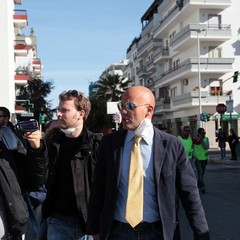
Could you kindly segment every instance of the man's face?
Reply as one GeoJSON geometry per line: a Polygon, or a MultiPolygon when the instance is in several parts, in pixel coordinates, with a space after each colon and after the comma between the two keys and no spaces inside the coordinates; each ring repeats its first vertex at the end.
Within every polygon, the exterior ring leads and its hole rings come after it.
{"type": "Polygon", "coordinates": [[[134,131],[141,123],[146,117],[148,112],[149,103],[144,100],[144,98],[140,97],[135,97],[134,95],[130,94],[124,94],[121,101],[122,107],[121,111],[123,128],[125,129],[134,131]],[[128,109],[129,103],[133,103],[136,107],[132,109],[128,109]]]}
{"type": "Polygon", "coordinates": [[[183,133],[185,136],[189,136],[190,132],[190,128],[188,127],[184,127],[183,129],[183,133]]]}
{"type": "Polygon", "coordinates": [[[0,111],[0,127],[5,126],[7,125],[8,119],[3,113],[4,112],[0,111]]]}
{"type": "Polygon", "coordinates": [[[83,120],[80,114],[80,111],[77,111],[74,104],[74,100],[72,99],[73,100],[60,101],[59,103],[59,107],[57,112],[58,126],[59,128],[63,128],[63,129],[79,127],[79,125],[83,123],[83,120]]]}

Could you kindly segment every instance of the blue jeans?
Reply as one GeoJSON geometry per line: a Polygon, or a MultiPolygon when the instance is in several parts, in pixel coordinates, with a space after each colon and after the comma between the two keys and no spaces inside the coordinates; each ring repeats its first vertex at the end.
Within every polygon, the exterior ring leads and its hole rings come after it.
{"type": "Polygon", "coordinates": [[[48,222],[47,239],[50,240],[92,240],[92,237],[90,236],[85,235],[81,229],[79,224],[77,223],[71,222],[67,222],[67,221],[55,218],[50,217],[48,218],[48,222]]]}
{"type": "Polygon", "coordinates": [[[45,219],[42,219],[42,205],[41,205],[36,208],[32,210],[32,214],[34,214],[35,219],[32,219],[30,214],[30,219],[28,220],[27,227],[27,231],[25,235],[25,240],[39,240],[46,239],[47,229],[47,224],[45,219]]]}
{"type": "Polygon", "coordinates": [[[131,228],[130,225],[123,223],[121,223],[117,224],[113,223],[110,235],[109,234],[108,240],[125,240],[123,239],[132,240],[163,240],[161,227],[153,226],[149,228],[145,229],[141,231],[137,231],[131,228]]]}
{"type": "Polygon", "coordinates": [[[220,149],[221,153],[221,160],[226,159],[226,152],[225,147],[221,147],[220,149]]]}
{"type": "Polygon", "coordinates": [[[195,163],[198,175],[198,186],[200,189],[205,188],[204,177],[205,172],[207,163],[208,163],[208,160],[195,160],[195,163]]]}

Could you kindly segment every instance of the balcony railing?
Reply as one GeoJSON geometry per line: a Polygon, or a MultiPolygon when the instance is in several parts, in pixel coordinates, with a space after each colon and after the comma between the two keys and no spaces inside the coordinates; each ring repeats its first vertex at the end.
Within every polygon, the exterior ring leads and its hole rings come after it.
{"type": "Polygon", "coordinates": [[[154,55],[154,63],[164,61],[169,58],[169,49],[167,48],[158,48],[160,49],[156,51],[154,55]]]}
{"type": "Polygon", "coordinates": [[[14,52],[16,56],[27,56],[29,48],[29,46],[25,43],[22,41],[15,40],[14,47],[14,52]]]}
{"type": "MultiPolygon", "coordinates": [[[[172,98],[172,106],[175,107],[180,107],[178,108],[189,106],[197,106],[199,103],[199,91],[192,91],[173,97],[172,98]]],[[[227,102],[225,101],[229,99],[229,91],[224,91],[220,93],[223,94],[219,96],[217,95],[212,95],[212,92],[205,91],[201,91],[201,101],[202,105],[215,106],[220,102],[227,102]]]]}
{"type": "Polygon", "coordinates": [[[170,42],[170,46],[174,48],[174,47],[178,46],[182,48],[183,48],[182,43],[184,42],[188,47],[189,43],[189,40],[195,41],[197,34],[196,29],[204,30],[205,31],[201,31],[198,36],[201,38],[207,39],[212,42],[212,39],[220,41],[226,41],[226,40],[231,38],[232,35],[231,30],[231,25],[229,24],[209,24],[211,25],[203,24],[189,24],[181,30],[175,36],[171,38],[170,42]]]}
{"type": "Polygon", "coordinates": [[[28,81],[29,79],[29,75],[27,74],[16,74],[15,76],[15,80],[18,81],[28,81]]]}
{"type": "Polygon", "coordinates": [[[17,28],[18,27],[22,28],[27,27],[28,23],[28,19],[27,12],[26,10],[14,10],[14,16],[13,14],[14,24],[17,28]]]}
{"type": "Polygon", "coordinates": [[[139,44],[138,51],[138,56],[140,56],[146,52],[148,48],[160,47],[162,46],[162,39],[151,39],[153,38],[150,39],[147,41],[141,44],[139,44]]]}
{"type": "Polygon", "coordinates": [[[168,97],[164,98],[156,99],[156,102],[155,111],[159,113],[160,112],[170,110],[171,106],[171,102],[170,97],[168,97]]]}
{"type": "Polygon", "coordinates": [[[182,8],[180,12],[177,3],[172,8],[167,10],[165,9],[160,10],[160,14],[163,16],[160,20],[158,26],[157,24],[154,30],[154,36],[158,36],[162,33],[168,34],[167,33],[171,28],[177,24],[176,20],[177,21],[181,20],[184,21],[189,13],[190,12],[195,11],[195,9],[204,8],[209,8],[213,7],[216,8],[216,4],[217,2],[217,7],[220,9],[225,9],[231,5],[232,0],[219,0],[216,2],[216,0],[184,0],[184,3],[182,8]]]}
{"type": "MultiPolygon", "coordinates": [[[[155,86],[157,87],[167,81],[172,81],[178,78],[179,74],[183,74],[196,73],[198,72],[198,59],[196,58],[190,58],[185,61],[174,68],[168,70],[154,77],[155,86]]],[[[230,71],[232,71],[232,63],[234,62],[234,58],[200,58],[200,72],[204,72],[209,73],[213,72],[214,73],[218,72],[219,73],[226,73],[230,71]]]]}

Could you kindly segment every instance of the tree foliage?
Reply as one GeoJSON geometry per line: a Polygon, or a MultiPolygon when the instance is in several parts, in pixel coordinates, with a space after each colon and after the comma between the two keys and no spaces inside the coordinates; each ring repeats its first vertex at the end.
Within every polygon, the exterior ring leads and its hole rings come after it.
{"type": "Polygon", "coordinates": [[[114,126],[112,120],[112,116],[107,114],[107,103],[105,100],[96,98],[96,95],[94,95],[90,98],[91,104],[91,112],[87,120],[87,124],[88,128],[94,132],[100,132],[104,129],[106,129],[113,128],[114,126]]]}
{"type": "Polygon", "coordinates": [[[103,130],[104,129],[111,129],[115,127],[115,124],[112,119],[113,115],[107,114],[107,102],[116,101],[116,102],[120,101],[122,95],[128,87],[129,85],[129,81],[118,75],[112,75],[108,74],[105,76],[100,78],[94,85],[95,90],[95,94],[89,98],[91,102],[92,108],[91,113],[87,121],[88,127],[93,131],[98,132],[103,130]]]}
{"type": "Polygon", "coordinates": [[[124,78],[117,74],[115,75],[107,74],[107,75],[100,78],[94,85],[94,86],[96,89],[96,97],[100,99],[104,99],[107,101],[119,101],[123,93],[127,88],[129,84],[129,82],[124,78]]]}

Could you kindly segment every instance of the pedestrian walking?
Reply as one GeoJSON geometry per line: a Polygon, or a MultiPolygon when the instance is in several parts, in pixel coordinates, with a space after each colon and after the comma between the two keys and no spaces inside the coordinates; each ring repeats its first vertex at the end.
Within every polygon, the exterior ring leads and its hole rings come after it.
{"type": "Polygon", "coordinates": [[[184,147],[187,157],[191,164],[194,170],[195,168],[194,164],[193,151],[193,141],[191,135],[190,136],[191,131],[189,126],[184,126],[181,130],[180,135],[179,133],[178,138],[182,143],[184,147]]]}
{"type": "Polygon", "coordinates": [[[230,129],[230,134],[227,139],[228,141],[231,152],[231,160],[237,160],[236,148],[239,143],[239,138],[236,134],[233,128],[230,129]]]}
{"type": "Polygon", "coordinates": [[[223,132],[222,128],[219,128],[217,135],[218,145],[220,149],[221,154],[221,158],[222,160],[226,159],[226,144],[227,138],[225,132],[223,132]]]}
{"type": "Polygon", "coordinates": [[[176,229],[178,225],[177,207],[178,196],[184,208],[192,229],[195,240],[210,240],[208,226],[197,186],[196,178],[190,163],[187,158],[182,144],[177,137],[155,128],[151,122],[155,106],[155,98],[153,94],[149,89],[142,86],[135,86],[129,88],[122,96],[121,101],[117,104],[122,117],[122,121],[123,129],[104,136],[100,144],[94,179],[89,203],[88,220],[87,228],[89,234],[92,234],[95,240],[115,240],[120,239],[143,240],[167,240],[180,239],[179,233],[176,229]]]}
{"type": "Polygon", "coordinates": [[[194,149],[195,165],[197,170],[198,180],[198,187],[201,192],[204,193],[206,192],[204,178],[204,176],[207,164],[209,159],[207,150],[209,149],[209,141],[208,137],[204,136],[206,135],[204,128],[199,128],[197,134],[194,145],[194,149]]]}
{"type": "Polygon", "coordinates": [[[59,105],[57,113],[57,125],[59,129],[55,131],[48,137],[47,141],[49,157],[49,177],[47,183],[47,196],[43,206],[43,215],[47,220],[47,240],[80,240],[93,239],[85,234],[88,201],[90,193],[90,188],[92,184],[93,173],[95,165],[97,149],[102,134],[95,134],[88,129],[85,122],[90,112],[91,106],[90,101],[80,92],[75,90],[63,91],[59,96],[59,105]]]}

